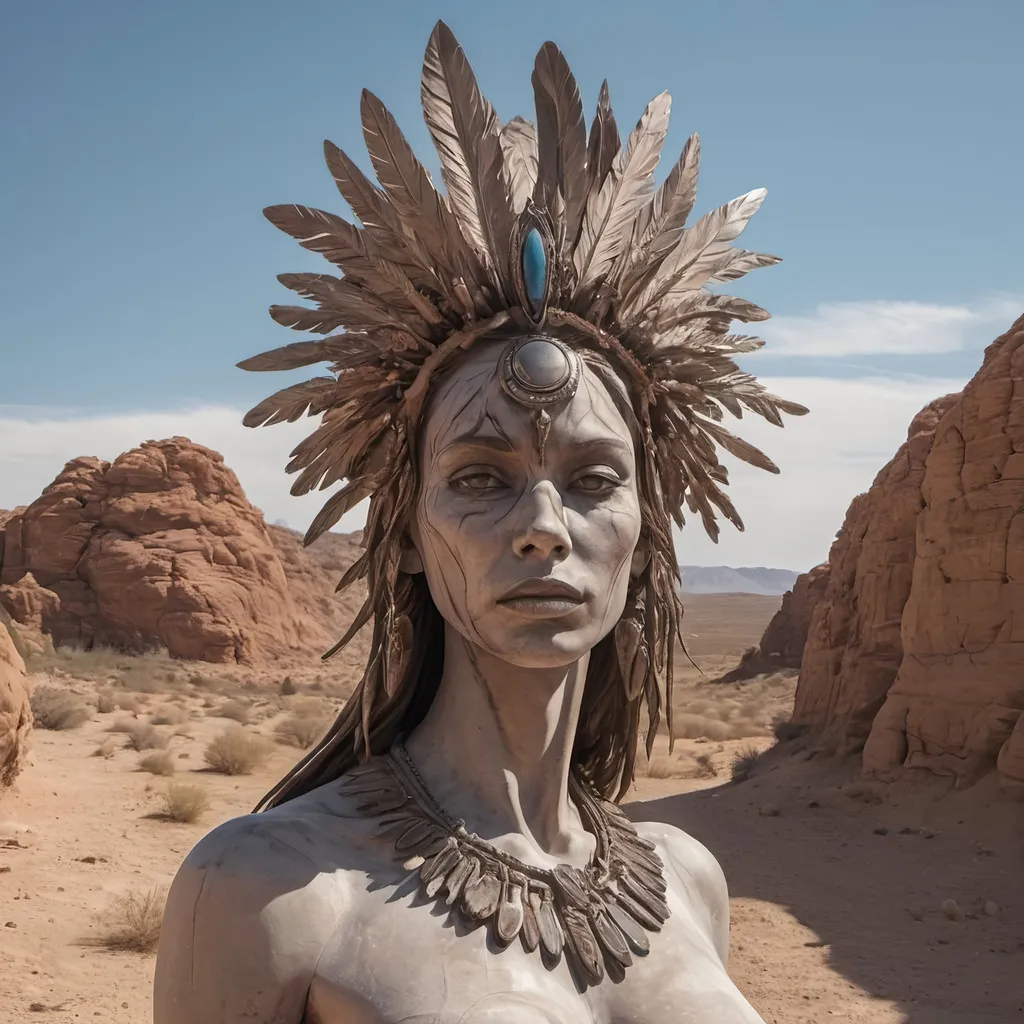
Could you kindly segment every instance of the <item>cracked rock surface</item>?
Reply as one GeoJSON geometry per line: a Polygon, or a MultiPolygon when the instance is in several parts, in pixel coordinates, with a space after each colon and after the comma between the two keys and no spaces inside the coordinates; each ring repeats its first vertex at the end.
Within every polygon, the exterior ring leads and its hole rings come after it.
{"type": "Polygon", "coordinates": [[[912,421],[907,441],[877,476],[870,490],[854,499],[830,553],[828,585],[810,620],[793,717],[846,751],[862,747],[865,771],[882,775],[902,766],[921,768],[970,782],[996,768],[1009,786],[1024,786],[1024,360],[1024,316],[987,348],[982,367],[962,393],[933,401],[912,421]]]}
{"type": "MultiPolygon", "coordinates": [[[[180,437],[143,443],[110,463],[91,457],[74,458],[34,502],[0,519],[0,602],[16,620],[50,636],[55,644],[107,645],[134,652],[163,646],[173,657],[254,665],[298,651],[323,650],[335,639],[341,623],[352,620],[353,597],[328,599],[340,574],[327,558],[306,554],[291,531],[266,526],[262,512],[248,501],[239,482],[220,454],[180,437]]],[[[334,560],[345,566],[355,554],[354,543],[351,552],[334,560]]],[[[348,538],[335,537],[329,543],[345,545],[348,538]]]]}

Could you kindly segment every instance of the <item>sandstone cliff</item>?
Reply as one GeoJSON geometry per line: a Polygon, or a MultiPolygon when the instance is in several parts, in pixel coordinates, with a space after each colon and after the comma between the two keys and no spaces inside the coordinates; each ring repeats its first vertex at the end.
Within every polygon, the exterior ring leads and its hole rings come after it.
{"type": "Polygon", "coordinates": [[[35,502],[8,515],[0,525],[0,604],[26,626],[51,636],[55,644],[109,645],[136,652],[161,645],[176,657],[249,664],[327,648],[350,619],[359,597],[334,597],[334,585],[354,552],[354,542],[333,540],[314,558],[303,553],[296,534],[265,524],[262,513],[248,502],[236,477],[219,454],[182,438],[148,442],[109,463],[88,456],[71,461],[35,502]]]}
{"type": "Polygon", "coordinates": [[[27,742],[32,723],[32,717],[25,678],[25,666],[5,622],[6,616],[0,614],[0,789],[10,785],[21,770],[27,751],[27,742]]]}
{"type": "Polygon", "coordinates": [[[784,594],[781,606],[768,625],[758,646],[747,651],[737,667],[720,678],[720,682],[733,682],[784,669],[800,669],[813,611],[824,598],[829,580],[829,565],[825,563],[797,577],[792,589],[784,594]]]}
{"type": "Polygon", "coordinates": [[[988,348],[982,368],[962,393],[931,402],[912,422],[907,441],[876,478],[869,492],[855,498],[829,555],[828,584],[810,619],[793,717],[843,750],[863,749],[865,771],[883,775],[903,766],[923,768],[968,782],[997,767],[1007,784],[1024,784],[1024,502],[1024,338],[1023,318],[988,348]]]}

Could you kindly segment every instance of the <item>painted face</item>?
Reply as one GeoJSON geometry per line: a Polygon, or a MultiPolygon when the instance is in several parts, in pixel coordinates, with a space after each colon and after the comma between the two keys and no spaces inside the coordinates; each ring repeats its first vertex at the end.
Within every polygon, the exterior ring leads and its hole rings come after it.
{"type": "Polygon", "coordinates": [[[576,394],[560,405],[548,406],[549,424],[540,427],[536,412],[507,396],[496,372],[505,346],[496,342],[481,345],[443,383],[427,412],[422,445],[421,482],[412,537],[433,598],[442,617],[473,644],[500,659],[522,667],[551,667],[570,664],[592,649],[614,626],[622,612],[642,526],[633,443],[626,423],[599,378],[584,365],[576,394]]]}

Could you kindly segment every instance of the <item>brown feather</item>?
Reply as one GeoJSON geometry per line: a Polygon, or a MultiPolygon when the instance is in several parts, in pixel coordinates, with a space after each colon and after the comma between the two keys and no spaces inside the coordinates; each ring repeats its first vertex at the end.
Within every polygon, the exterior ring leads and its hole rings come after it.
{"type": "Polygon", "coordinates": [[[521,213],[534,191],[538,176],[538,145],[536,131],[532,123],[516,116],[503,126],[500,136],[504,159],[504,166],[512,209],[515,214],[521,213]]]}
{"type": "Polygon", "coordinates": [[[582,102],[577,84],[564,55],[553,42],[545,42],[537,55],[532,78],[536,104],[539,171],[534,193],[534,201],[539,208],[547,210],[553,215],[556,196],[560,195],[564,208],[561,225],[565,231],[559,259],[568,265],[579,229],[587,194],[587,139],[582,102]]]}

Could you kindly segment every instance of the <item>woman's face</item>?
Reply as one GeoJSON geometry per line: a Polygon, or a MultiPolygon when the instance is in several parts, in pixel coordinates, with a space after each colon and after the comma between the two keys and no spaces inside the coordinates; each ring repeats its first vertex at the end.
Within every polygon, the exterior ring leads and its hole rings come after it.
{"type": "Polygon", "coordinates": [[[640,562],[641,515],[637,489],[634,448],[629,429],[600,380],[584,364],[578,390],[565,404],[547,408],[551,420],[546,432],[537,423],[537,413],[506,396],[496,370],[505,345],[487,342],[465,359],[435,394],[425,421],[421,457],[421,486],[411,538],[435,603],[443,618],[476,646],[505,661],[525,668],[569,665],[592,649],[614,626],[624,607],[631,566],[640,562]]]}

